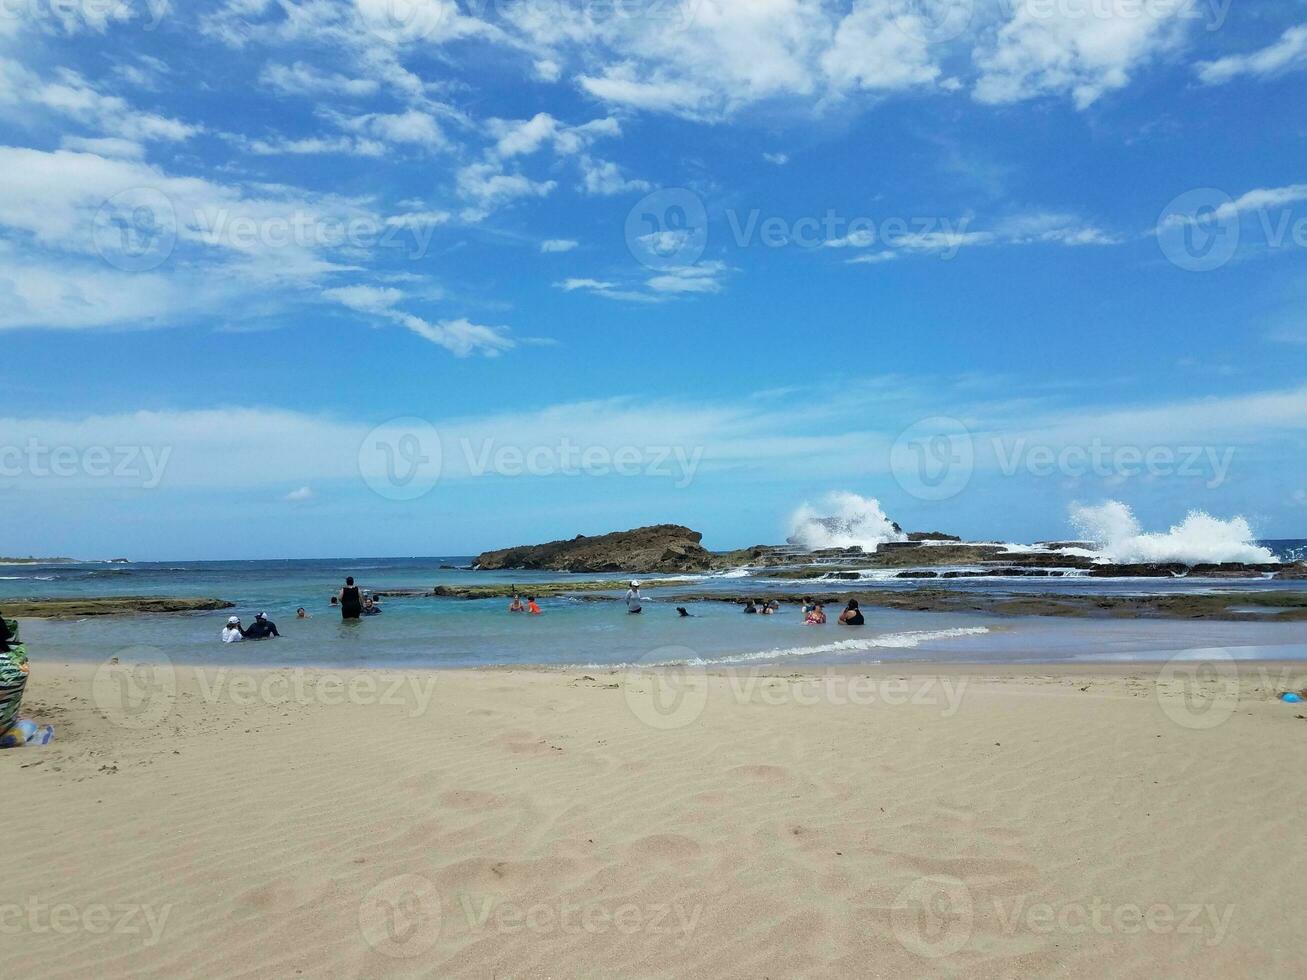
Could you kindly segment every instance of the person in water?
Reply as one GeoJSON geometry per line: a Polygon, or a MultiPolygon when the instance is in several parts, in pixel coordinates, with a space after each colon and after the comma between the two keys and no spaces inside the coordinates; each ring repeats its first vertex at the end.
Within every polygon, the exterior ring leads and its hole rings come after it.
{"type": "Polygon", "coordinates": [[[358,619],[362,614],[362,603],[359,588],[355,585],[354,578],[351,576],[346,579],[345,585],[339,592],[339,604],[341,609],[342,619],[358,619]]]}
{"type": "Polygon", "coordinates": [[[370,595],[363,600],[363,606],[361,612],[363,616],[371,616],[379,614],[383,611],[370,595]]]}
{"type": "Polygon", "coordinates": [[[309,617],[304,607],[298,607],[296,613],[296,619],[305,619],[309,617]]]}
{"type": "Polygon", "coordinates": [[[805,617],[805,624],[810,625],[826,625],[827,619],[822,604],[818,602],[807,607],[807,611],[805,617]]]}
{"type": "Polygon", "coordinates": [[[680,618],[693,618],[691,614],[687,610],[685,607],[676,607],[676,610],[680,618]]]}
{"type": "Polygon", "coordinates": [[[246,637],[245,632],[241,625],[240,618],[236,616],[230,616],[226,624],[221,633],[221,641],[224,643],[242,642],[246,637]]]}
{"type": "Polygon", "coordinates": [[[519,595],[513,594],[512,601],[508,608],[508,612],[513,613],[524,613],[526,609],[521,600],[519,595]]]}
{"type": "Polygon", "coordinates": [[[339,602],[338,596],[334,595],[330,597],[330,606],[334,608],[339,606],[339,602]]]}
{"type": "Polygon", "coordinates": [[[640,593],[640,582],[632,580],[630,584],[630,588],[625,598],[628,614],[638,614],[642,613],[642,597],[640,593]]]}
{"type": "Polygon", "coordinates": [[[841,625],[852,626],[863,626],[865,621],[863,615],[860,610],[857,600],[850,599],[845,609],[841,614],[838,621],[841,625]]]}
{"type": "Polygon", "coordinates": [[[530,615],[541,615],[542,611],[537,602],[535,596],[528,597],[527,610],[530,615]]]}
{"type": "Polygon", "coordinates": [[[743,611],[746,614],[758,614],[758,608],[753,599],[747,600],[747,602],[743,611]]]}
{"type": "Polygon", "coordinates": [[[256,615],[255,621],[245,632],[245,638],[250,639],[263,639],[280,636],[275,623],[269,620],[265,612],[261,612],[256,615]]]}

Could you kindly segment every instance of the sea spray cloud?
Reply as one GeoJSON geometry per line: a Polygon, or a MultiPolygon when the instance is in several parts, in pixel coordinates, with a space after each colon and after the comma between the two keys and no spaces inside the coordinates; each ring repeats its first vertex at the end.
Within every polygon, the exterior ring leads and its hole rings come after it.
{"type": "Polygon", "coordinates": [[[1115,563],[1178,562],[1189,564],[1230,562],[1269,563],[1276,560],[1271,550],[1256,544],[1254,534],[1246,519],[1239,516],[1224,521],[1199,510],[1191,510],[1184,520],[1165,532],[1144,532],[1129,506],[1119,501],[1111,500],[1097,506],[1071,505],[1070,521],[1085,538],[1099,544],[1102,556],[1115,563]]]}
{"type": "Polygon", "coordinates": [[[906,535],[885,514],[879,501],[873,498],[865,498],[848,491],[836,491],[827,495],[815,506],[805,502],[792,515],[790,541],[810,550],[833,548],[861,547],[865,552],[875,552],[882,543],[906,541],[906,535]]]}

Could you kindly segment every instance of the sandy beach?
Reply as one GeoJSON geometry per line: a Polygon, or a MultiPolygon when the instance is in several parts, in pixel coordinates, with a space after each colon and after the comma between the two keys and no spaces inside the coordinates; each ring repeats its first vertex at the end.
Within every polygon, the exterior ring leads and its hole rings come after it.
{"type": "Polygon", "coordinates": [[[373,674],[37,664],[27,712],[58,726],[54,744],[0,753],[12,844],[0,898],[7,975],[49,977],[715,976],[1302,976],[1307,960],[1298,932],[1307,891],[1302,839],[1307,711],[1273,700],[1273,690],[1307,681],[1302,665],[1095,668],[853,668],[831,672],[644,673],[511,670],[373,674]]]}

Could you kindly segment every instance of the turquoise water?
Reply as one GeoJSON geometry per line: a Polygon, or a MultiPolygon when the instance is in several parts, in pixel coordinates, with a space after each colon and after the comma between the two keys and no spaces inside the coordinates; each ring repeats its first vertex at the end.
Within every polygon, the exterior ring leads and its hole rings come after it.
{"type": "MultiPolygon", "coordinates": [[[[327,603],[348,574],[370,590],[427,589],[440,584],[514,583],[529,595],[531,583],[566,578],[558,573],[484,572],[444,567],[468,565],[466,555],[434,558],[0,566],[0,610],[5,598],[146,595],[217,597],[238,603],[235,611],[248,625],[256,612],[266,611],[283,632],[280,639],[223,646],[218,636],[229,612],[28,622],[24,628],[31,653],[44,660],[100,660],[146,646],[182,663],[465,667],[504,664],[586,665],[595,666],[691,660],[710,664],[793,663],[819,664],[924,660],[1027,662],[1075,660],[1164,659],[1179,650],[1224,646],[1251,657],[1307,659],[1307,643],[1301,623],[1238,623],[1013,619],[954,613],[914,613],[871,609],[865,629],[822,627],[803,626],[797,606],[786,607],[777,616],[744,616],[735,605],[707,601],[689,606],[694,618],[681,620],[671,603],[660,601],[659,576],[643,576],[647,601],[643,616],[628,616],[620,602],[565,598],[542,599],[543,617],[507,615],[505,599],[471,601],[425,597],[385,599],[383,615],[345,623],[327,603]],[[294,618],[298,605],[310,611],[308,620],[294,618]]],[[[1013,593],[1060,591],[1126,593],[1232,589],[1301,588],[1301,584],[1242,580],[1105,580],[1083,579],[982,579],[861,582],[858,589],[958,588],[1013,593]]],[[[700,576],[692,587],[677,586],[675,592],[808,592],[836,597],[849,583],[786,582],[737,576],[700,576]]]]}

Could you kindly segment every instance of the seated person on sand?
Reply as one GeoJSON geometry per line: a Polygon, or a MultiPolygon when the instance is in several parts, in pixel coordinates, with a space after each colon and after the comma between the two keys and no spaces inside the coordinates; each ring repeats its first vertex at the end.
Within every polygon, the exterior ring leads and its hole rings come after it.
{"type": "Polygon", "coordinates": [[[823,607],[821,603],[814,603],[808,607],[805,618],[805,624],[810,625],[826,625],[827,619],[823,607]]]}
{"type": "Polygon", "coordinates": [[[364,599],[361,613],[365,616],[369,616],[381,614],[382,610],[372,597],[369,596],[364,599]]]}
{"type": "Polygon", "coordinates": [[[53,728],[47,725],[38,727],[35,722],[18,718],[22,700],[29,673],[29,665],[24,645],[18,640],[16,620],[12,629],[0,614],[0,748],[16,747],[28,744],[47,744],[53,736],[53,728]]]}
{"type": "Polygon", "coordinates": [[[522,613],[526,611],[526,608],[521,601],[520,597],[515,593],[512,598],[512,602],[508,608],[508,612],[513,613],[522,613]]]}
{"type": "Polygon", "coordinates": [[[221,634],[221,639],[223,643],[229,643],[240,642],[245,639],[245,632],[242,627],[239,616],[230,616],[221,634]]]}
{"type": "Polygon", "coordinates": [[[245,638],[253,640],[280,636],[275,623],[269,620],[264,612],[260,612],[256,616],[255,620],[245,632],[245,638]]]}
{"type": "Polygon", "coordinates": [[[859,608],[857,600],[850,599],[845,609],[841,614],[838,621],[841,625],[852,626],[864,626],[864,618],[859,608]]]}

